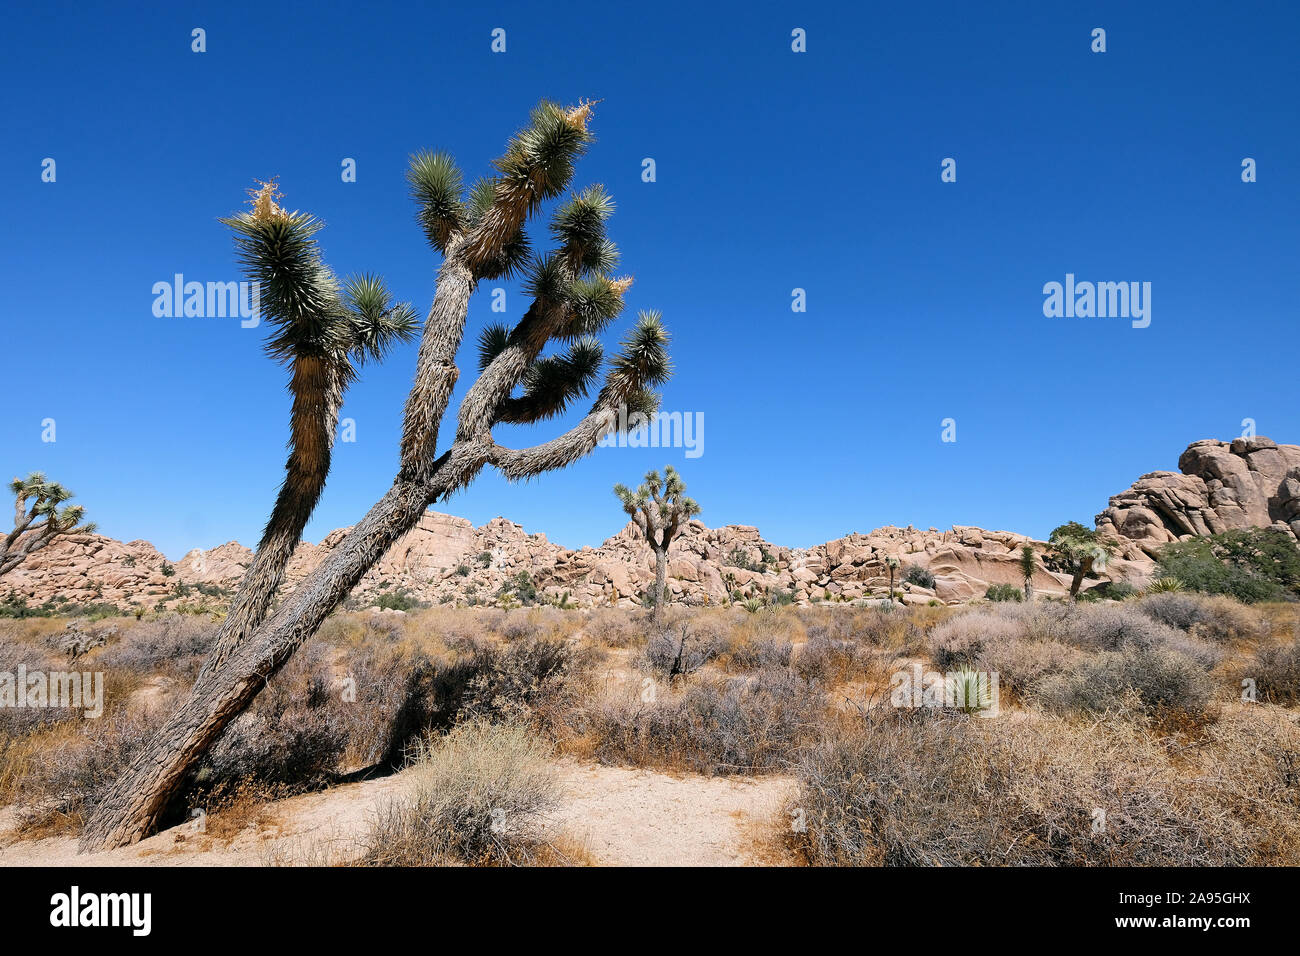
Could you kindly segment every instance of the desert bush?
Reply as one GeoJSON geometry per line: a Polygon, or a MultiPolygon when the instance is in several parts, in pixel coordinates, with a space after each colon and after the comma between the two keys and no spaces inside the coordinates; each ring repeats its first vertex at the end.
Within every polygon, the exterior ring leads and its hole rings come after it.
{"type": "Polygon", "coordinates": [[[1220,650],[1194,633],[1186,633],[1155,620],[1135,610],[1133,605],[1099,605],[1080,609],[1068,622],[1064,641],[1082,649],[1116,651],[1127,649],[1144,649],[1162,648],[1174,651],[1195,661],[1204,671],[1214,667],[1223,656],[1220,650]]]}
{"type": "Polygon", "coordinates": [[[76,828],[107,791],[109,787],[160,727],[163,717],[150,711],[131,712],[123,708],[113,708],[96,720],[80,720],[66,725],[71,733],[45,742],[39,755],[30,762],[27,775],[16,793],[21,823],[28,827],[76,828]]]}
{"type": "Polygon", "coordinates": [[[225,730],[198,771],[194,798],[214,803],[241,790],[270,798],[316,789],[328,783],[337,772],[348,743],[348,724],[343,711],[354,704],[344,702],[321,645],[311,643],[293,658],[268,684],[249,710],[225,730]]]}
{"type": "Polygon", "coordinates": [[[1066,671],[1079,660],[1082,652],[1069,646],[1053,640],[1032,641],[1003,638],[987,642],[975,663],[979,670],[997,674],[1000,686],[1023,698],[1033,695],[1046,678],[1066,671]]]}
{"type": "Polygon", "coordinates": [[[146,620],[124,627],[120,636],[96,656],[96,664],[103,667],[121,669],[141,675],[163,673],[188,681],[195,680],[215,636],[216,627],[212,622],[195,616],[166,613],[152,620],[146,620]]]}
{"type": "Polygon", "coordinates": [[[590,686],[595,653],[570,641],[547,638],[528,638],[508,645],[482,648],[465,666],[468,677],[458,703],[455,720],[521,723],[533,721],[552,728],[561,722],[570,708],[577,706],[590,686]]]}
{"type": "Polygon", "coordinates": [[[593,611],[587,616],[584,627],[585,633],[595,641],[608,647],[617,648],[627,647],[639,640],[645,634],[645,626],[626,611],[610,608],[601,608],[593,611]]]}
{"type": "Polygon", "coordinates": [[[601,762],[672,768],[713,775],[744,774],[772,771],[787,767],[796,747],[815,736],[825,713],[826,701],[822,691],[790,669],[768,668],[747,676],[701,680],[676,691],[661,692],[651,704],[639,699],[601,701],[589,709],[585,728],[592,756],[601,762]]]}
{"type": "Polygon", "coordinates": [[[453,863],[515,865],[536,862],[546,846],[541,825],[545,814],[559,804],[560,788],[548,747],[528,725],[471,721],[455,728],[445,736],[425,739],[411,767],[404,774],[410,792],[382,807],[364,842],[363,863],[370,865],[422,866],[453,863]]]}
{"type": "Polygon", "coordinates": [[[931,710],[882,707],[844,723],[801,752],[796,769],[800,787],[787,810],[805,824],[786,837],[814,865],[1234,865],[1294,859],[1295,817],[1284,812],[1297,787],[1276,784],[1269,795],[1268,827],[1252,826],[1228,810],[1232,801],[1245,802],[1251,793],[1225,794],[1219,780],[1181,779],[1160,748],[1125,724],[1102,724],[1090,729],[1049,717],[985,720],[931,710]],[[1268,830],[1284,830],[1285,856],[1268,830]],[[1094,827],[1094,807],[1105,812],[1105,827],[1094,827]]]}
{"type": "Polygon", "coordinates": [[[674,627],[666,627],[650,635],[640,653],[634,660],[634,664],[643,670],[660,678],[664,678],[693,673],[707,663],[716,659],[729,648],[729,640],[715,631],[694,628],[691,624],[683,622],[674,627]]]}
{"type": "Polygon", "coordinates": [[[841,684],[863,675],[867,670],[873,657],[871,648],[855,641],[833,636],[833,632],[815,624],[810,630],[809,638],[799,649],[793,660],[793,668],[806,680],[820,682],[830,686],[841,684]]]}
{"type": "Polygon", "coordinates": [[[1201,599],[1196,595],[1174,591],[1158,591],[1151,592],[1134,602],[1134,607],[1154,620],[1169,626],[1188,631],[1195,625],[1204,620],[1205,614],[1201,599]]]}
{"type": "Polygon", "coordinates": [[[1246,669],[1244,676],[1255,679],[1257,693],[1261,700],[1294,707],[1300,700],[1300,636],[1294,641],[1262,648],[1257,653],[1253,664],[1246,669]]]}
{"type": "Polygon", "coordinates": [[[933,590],[936,584],[934,575],[927,569],[915,564],[909,564],[904,567],[901,580],[927,589],[933,590]]]}
{"type": "Polygon", "coordinates": [[[1014,618],[977,611],[972,611],[956,616],[934,628],[929,637],[929,645],[932,659],[937,668],[944,671],[975,665],[986,648],[994,642],[1023,637],[1024,629],[1014,618]]]}
{"type": "Polygon", "coordinates": [[[1103,651],[1084,657],[1064,672],[1049,677],[1042,682],[1038,695],[1045,708],[1056,713],[1121,714],[1136,712],[1147,715],[1181,714],[1199,720],[1206,716],[1215,684],[1201,663],[1171,648],[1132,646],[1119,651],[1103,651]]]}
{"type": "Polygon", "coordinates": [[[774,637],[762,637],[736,643],[729,650],[726,662],[730,670],[749,671],[769,667],[786,667],[790,665],[793,652],[793,645],[790,641],[774,637]]]}
{"type": "Polygon", "coordinates": [[[1162,548],[1158,561],[1160,574],[1178,579],[1189,589],[1206,593],[1228,595],[1246,603],[1300,597],[1300,550],[1290,535],[1276,529],[1251,528],[1170,543],[1162,548]]]}
{"type": "Polygon", "coordinates": [[[1242,640],[1254,640],[1266,635],[1269,631],[1267,620],[1261,613],[1230,598],[1173,592],[1150,593],[1133,603],[1135,607],[1155,620],[1218,644],[1224,644],[1242,640]]]}
{"type": "Polygon", "coordinates": [[[985,590],[985,598],[994,602],[1023,602],[1023,594],[1022,590],[1012,584],[993,584],[985,590]]]}

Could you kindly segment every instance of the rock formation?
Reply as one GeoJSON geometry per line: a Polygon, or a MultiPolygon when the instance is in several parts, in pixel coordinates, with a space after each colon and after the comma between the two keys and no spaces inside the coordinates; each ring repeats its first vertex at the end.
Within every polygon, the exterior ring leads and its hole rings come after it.
{"type": "MultiPolygon", "coordinates": [[[[1033,544],[1040,558],[1033,584],[1039,594],[1065,594],[1069,578],[1041,566],[1047,545],[1018,534],[956,525],[948,530],[886,527],[848,535],[805,550],[768,543],[754,526],[711,527],[692,520],[670,550],[667,587],[672,601],[700,605],[721,603],[733,593],[767,599],[783,594],[800,603],[887,597],[887,556],[928,570],[934,577],[933,589],[902,581],[896,584],[906,603],[958,603],[981,597],[990,584],[1020,585],[1019,552],[1025,541],[1033,544]]],[[[429,511],[415,528],[398,541],[352,593],[353,605],[370,606],[382,595],[402,593],[427,604],[495,603],[526,571],[540,599],[586,606],[636,606],[654,578],[653,554],[632,522],[600,546],[569,550],[500,517],[476,528],[465,519],[429,511]]],[[[1194,442],[1179,459],[1181,471],[1145,474],[1097,517],[1097,528],[1120,541],[1120,556],[1106,569],[1109,578],[1144,584],[1160,547],[1179,538],[1253,526],[1275,526],[1300,537],[1300,446],[1280,446],[1265,438],[1194,442]]],[[[191,551],[173,565],[146,541],[121,542],[91,533],[63,537],[0,581],[0,596],[13,593],[34,605],[57,599],[82,603],[100,601],[123,607],[224,607],[224,594],[237,586],[253,554],[235,541],[207,551],[191,551]]],[[[347,528],[330,532],[319,544],[301,543],[288,566],[286,589],[303,579],[347,534],[347,528]]]]}
{"type": "Polygon", "coordinates": [[[1122,540],[1130,558],[1142,554],[1153,559],[1164,544],[1184,538],[1252,527],[1276,527],[1300,539],[1300,445],[1279,445],[1266,437],[1234,439],[1231,443],[1214,440],[1196,441],[1179,458],[1180,473],[1159,471],[1141,476],[1129,489],[1111,498],[1108,508],[1095,518],[1098,530],[1122,540]]]}

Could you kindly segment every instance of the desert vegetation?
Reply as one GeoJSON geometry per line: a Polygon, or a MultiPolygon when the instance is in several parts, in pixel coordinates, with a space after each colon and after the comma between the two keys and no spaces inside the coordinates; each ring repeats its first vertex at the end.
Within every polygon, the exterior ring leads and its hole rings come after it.
{"type": "MultiPolygon", "coordinates": [[[[649,611],[543,607],[338,611],[222,735],[187,777],[159,823],[180,824],[202,809],[214,839],[252,825],[285,797],[393,775],[397,788],[377,804],[345,861],[365,865],[568,865],[600,862],[552,818],[567,798],[558,775],[562,767],[610,767],[703,778],[790,781],[763,837],[775,860],[820,865],[1017,865],[1292,864],[1300,862],[1300,725],[1300,603],[1244,604],[1226,596],[1160,590],[1123,601],[978,602],[965,608],[876,606],[666,607],[657,623],[649,611]],[[949,687],[954,674],[995,674],[1000,694],[995,715],[942,700],[917,706],[899,687],[921,672],[949,687]]],[[[166,612],[90,622],[45,618],[0,621],[0,654],[32,671],[65,666],[105,673],[104,716],[84,721],[76,711],[0,709],[0,800],[15,817],[18,838],[79,833],[108,784],[145,748],[166,714],[195,682],[220,622],[166,612]]]]}

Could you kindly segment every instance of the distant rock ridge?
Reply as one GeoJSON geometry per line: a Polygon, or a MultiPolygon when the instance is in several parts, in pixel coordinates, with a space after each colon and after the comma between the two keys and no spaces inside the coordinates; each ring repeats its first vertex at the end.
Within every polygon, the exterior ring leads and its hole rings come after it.
{"type": "MultiPolygon", "coordinates": [[[[766,542],[756,527],[735,524],[713,529],[691,520],[669,552],[668,587],[673,600],[697,605],[718,604],[733,592],[762,597],[784,592],[800,604],[887,596],[889,579],[886,557],[923,567],[935,577],[932,589],[894,579],[906,603],[958,603],[982,596],[990,584],[1020,585],[1019,552],[1025,542],[1033,544],[1040,557],[1033,585],[1040,594],[1065,594],[1069,578],[1041,566],[1046,544],[1016,533],[956,525],[948,530],[887,527],[849,535],[803,550],[766,542]]],[[[416,527],[398,540],[355,589],[351,600],[365,606],[382,594],[402,591],[428,604],[494,603],[501,590],[527,571],[541,598],[588,606],[636,606],[654,578],[653,555],[632,522],[599,546],[569,550],[500,516],[477,528],[464,518],[427,511],[416,527]]],[[[1097,529],[1120,539],[1121,555],[1107,570],[1111,578],[1143,583],[1150,577],[1158,548],[1177,538],[1248,526],[1275,526],[1300,535],[1300,446],[1280,446],[1265,438],[1193,442],[1179,459],[1183,473],[1155,472],[1143,476],[1097,517],[1097,529]]],[[[223,603],[214,589],[235,589],[253,555],[237,542],[190,552],[172,566],[148,541],[123,542],[93,534],[62,537],[0,581],[0,595],[14,592],[36,605],[60,596],[70,601],[153,607],[201,602],[207,590],[214,607],[223,603]]],[[[310,573],[351,529],[343,528],[328,533],[318,544],[301,543],[289,564],[286,590],[310,573]]]]}

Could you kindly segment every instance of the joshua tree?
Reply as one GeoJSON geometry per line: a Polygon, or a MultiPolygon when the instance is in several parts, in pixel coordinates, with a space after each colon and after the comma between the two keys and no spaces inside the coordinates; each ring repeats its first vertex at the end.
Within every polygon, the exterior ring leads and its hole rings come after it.
{"type": "Polygon", "coordinates": [[[8,487],[15,496],[14,527],[0,542],[0,577],[18,566],[31,554],[45,547],[58,535],[70,533],[92,533],[96,527],[93,523],[80,525],[85,509],[79,505],[59,506],[75,495],[57,482],[50,482],[41,472],[32,472],[24,479],[15,478],[8,487]]]}
{"type": "Polygon", "coordinates": [[[1036,557],[1034,548],[1030,543],[1024,543],[1021,548],[1019,564],[1022,575],[1024,598],[1027,603],[1033,601],[1033,594],[1032,579],[1036,569],[1036,557]]]}
{"type": "Polygon", "coordinates": [[[602,365],[595,336],[620,314],[629,281],[610,277],[617,254],[604,229],[613,206],[603,189],[595,186],[562,202],[549,223],[558,247],[551,253],[533,258],[522,228],[546,200],[562,196],[589,141],[590,104],[567,109],[544,101],[533,111],[529,124],[513,136],[491,175],[467,191],[450,155],[422,153],[412,157],[408,177],[427,239],[442,256],[434,298],[423,329],[414,382],[406,403],[399,469],[391,487],[319,565],[199,683],[153,739],[142,748],[87,821],[80,840],[83,851],[135,843],[158,825],[190,772],[216,739],[398,538],[413,528],[429,505],[470,484],[486,465],[493,465],[510,481],[524,480],[578,461],[614,428],[658,407],[654,389],[670,377],[666,333],[656,312],[643,312],[614,359],[589,411],[565,433],[535,446],[518,449],[498,445],[491,432],[498,423],[529,424],[557,415],[588,393],[602,365]],[[479,376],[460,403],[452,442],[439,455],[437,447],[441,423],[459,373],[455,360],[462,342],[470,298],[480,281],[525,273],[532,302],[513,330],[488,329],[479,345],[479,376]],[[552,340],[566,345],[559,355],[542,355],[552,340]]]}
{"type": "Polygon", "coordinates": [[[648,472],[639,488],[634,492],[621,483],[614,486],[614,491],[622,503],[623,508],[643,534],[656,558],[656,578],[653,595],[652,623],[657,625],[662,622],[666,580],[667,552],[681,525],[700,512],[700,506],[692,499],[685,496],[686,487],[676,470],[670,465],[665,468],[664,479],[655,471],[648,472]]]}
{"type": "Polygon", "coordinates": [[[408,303],[393,304],[382,280],[372,275],[351,276],[342,286],[323,262],[314,237],[323,224],[311,215],[283,210],[276,201],[280,196],[273,183],[260,183],[260,189],[250,190],[252,210],[221,221],[234,232],[240,258],[250,278],[259,284],[263,310],[275,330],[266,352],[289,367],[292,402],[287,470],[256,553],[232,601],[199,679],[206,682],[264,618],[282,581],[286,567],[323,490],[329,469],[340,407],[346,389],[367,357],[379,362],[396,342],[413,340],[419,318],[408,303]]]}
{"type": "Polygon", "coordinates": [[[889,574],[889,599],[891,603],[895,600],[894,582],[895,574],[900,566],[900,560],[896,557],[891,555],[884,558],[884,562],[889,574]]]}
{"type": "Polygon", "coordinates": [[[1054,529],[1049,538],[1052,560],[1056,566],[1073,575],[1069,593],[1071,600],[1076,599],[1084,577],[1104,568],[1116,550],[1115,543],[1077,522],[1072,521],[1054,529]]]}

